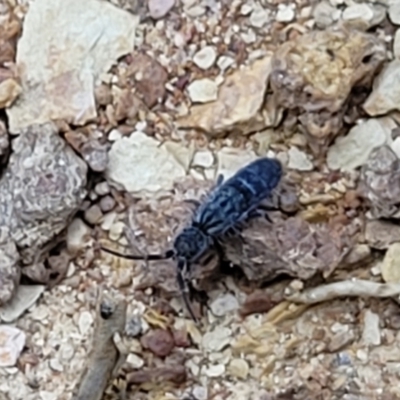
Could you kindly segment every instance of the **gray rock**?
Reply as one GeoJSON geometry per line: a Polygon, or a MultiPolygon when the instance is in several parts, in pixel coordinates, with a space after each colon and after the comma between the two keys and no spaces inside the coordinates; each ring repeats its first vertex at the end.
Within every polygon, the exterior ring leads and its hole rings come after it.
{"type": "MultiPolygon", "coordinates": [[[[54,244],[54,240],[65,228],[72,217],[79,208],[86,194],[87,166],[64,141],[59,135],[55,125],[50,123],[42,125],[35,125],[23,130],[20,134],[12,143],[13,152],[3,177],[0,182],[0,226],[4,228],[4,242],[8,248],[15,243],[20,253],[22,264],[37,264],[42,257],[54,244]]],[[[11,249],[11,260],[7,263],[0,263],[0,275],[9,268],[12,264],[16,264],[17,256],[11,249]]]]}

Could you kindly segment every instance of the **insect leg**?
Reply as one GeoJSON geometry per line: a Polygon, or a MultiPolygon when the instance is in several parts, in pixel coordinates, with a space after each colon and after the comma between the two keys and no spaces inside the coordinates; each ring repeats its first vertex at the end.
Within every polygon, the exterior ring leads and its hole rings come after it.
{"type": "Polygon", "coordinates": [[[186,307],[192,319],[196,322],[198,322],[197,318],[195,316],[188,297],[189,293],[189,286],[185,274],[187,271],[187,262],[185,261],[180,260],[178,261],[177,272],[177,279],[178,285],[184,301],[186,307]]]}
{"type": "Polygon", "coordinates": [[[164,255],[162,254],[152,254],[143,256],[127,254],[124,254],[120,252],[101,246],[100,248],[104,251],[113,255],[116,256],[132,260],[162,260],[172,258],[174,254],[173,250],[171,250],[167,251],[164,255]]]}
{"type": "Polygon", "coordinates": [[[224,176],[223,174],[219,174],[217,177],[216,184],[217,187],[221,185],[222,184],[224,180],[224,176]]]}

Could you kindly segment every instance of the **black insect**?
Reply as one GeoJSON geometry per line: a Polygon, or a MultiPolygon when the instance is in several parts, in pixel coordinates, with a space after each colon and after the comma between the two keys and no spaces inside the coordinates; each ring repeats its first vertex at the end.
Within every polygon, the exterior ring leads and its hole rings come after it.
{"type": "Polygon", "coordinates": [[[237,232],[243,222],[253,217],[260,215],[260,204],[269,197],[280,181],[282,174],[282,166],[278,160],[269,158],[261,158],[240,169],[234,176],[224,182],[222,174],[218,177],[216,186],[211,192],[205,202],[199,205],[194,214],[191,224],[182,230],[173,243],[173,248],[164,254],[154,254],[145,256],[125,255],[110,249],[102,248],[107,252],[124,258],[137,260],[141,259],[150,260],[157,260],[173,258],[177,261],[177,280],[186,306],[191,316],[195,320],[187,295],[189,291],[188,275],[190,271],[190,265],[198,261],[210,248],[219,248],[219,240],[229,234],[237,232]]]}

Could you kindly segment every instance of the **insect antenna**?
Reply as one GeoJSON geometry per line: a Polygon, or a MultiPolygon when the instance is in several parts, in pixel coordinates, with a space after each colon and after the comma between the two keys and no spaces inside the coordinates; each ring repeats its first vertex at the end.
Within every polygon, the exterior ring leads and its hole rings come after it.
{"type": "Polygon", "coordinates": [[[151,254],[143,256],[138,255],[126,254],[117,251],[101,246],[100,245],[101,250],[102,250],[115,256],[121,257],[126,259],[135,260],[144,260],[148,261],[157,260],[163,260],[172,258],[174,255],[174,251],[172,250],[167,251],[165,254],[151,254]]]}
{"type": "Polygon", "coordinates": [[[185,278],[184,273],[186,272],[187,268],[187,262],[183,260],[178,260],[177,271],[178,269],[177,275],[177,279],[178,285],[180,290],[186,307],[192,319],[196,322],[198,322],[198,321],[194,314],[190,301],[188,297],[189,293],[189,288],[187,280],[185,278]]]}

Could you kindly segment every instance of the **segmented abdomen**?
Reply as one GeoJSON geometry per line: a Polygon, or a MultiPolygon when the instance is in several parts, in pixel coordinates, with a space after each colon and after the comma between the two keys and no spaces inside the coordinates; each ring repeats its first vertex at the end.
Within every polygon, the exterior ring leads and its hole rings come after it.
{"type": "Polygon", "coordinates": [[[208,199],[198,210],[194,219],[194,223],[201,228],[202,231],[215,236],[226,232],[240,222],[247,218],[249,214],[257,208],[262,201],[270,195],[272,190],[278,185],[282,175],[282,166],[278,160],[267,158],[263,158],[253,162],[241,169],[233,176],[214,190],[210,195],[208,199]]]}

